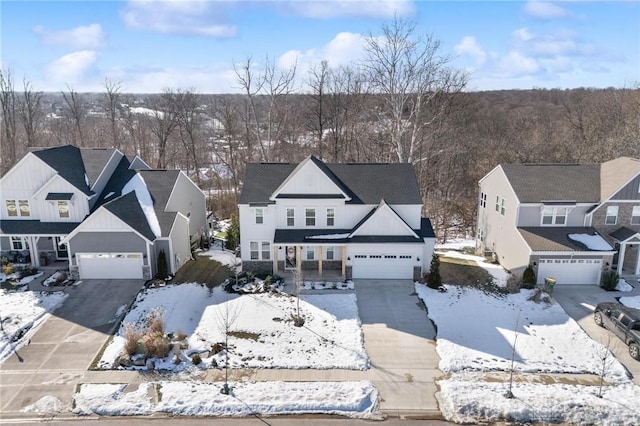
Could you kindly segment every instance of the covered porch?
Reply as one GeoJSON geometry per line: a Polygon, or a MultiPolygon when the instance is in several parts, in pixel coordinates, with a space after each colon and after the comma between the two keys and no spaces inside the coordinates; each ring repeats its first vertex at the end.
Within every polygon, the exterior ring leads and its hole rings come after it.
{"type": "Polygon", "coordinates": [[[609,235],[614,239],[618,252],[614,259],[614,265],[619,276],[636,276],[640,275],[640,232],[630,229],[626,227],[622,227],[609,235]]]}
{"type": "Polygon", "coordinates": [[[303,245],[291,243],[286,244],[273,244],[273,269],[274,273],[285,277],[292,277],[297,273],[302,279],[314,281],[331,280],[344,280],[348,278],[347,257],[346,245],[341,245],[307,244],[303,245]]]}

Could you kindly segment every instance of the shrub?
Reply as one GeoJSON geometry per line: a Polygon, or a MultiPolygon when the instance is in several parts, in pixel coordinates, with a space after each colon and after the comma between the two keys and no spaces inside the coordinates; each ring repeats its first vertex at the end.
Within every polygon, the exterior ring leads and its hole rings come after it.
{"type": "Polygon", "coordinates": [[[147,317],[147,325],[148,329],[151,334],[158,333],[163,335],[165,334],[164,315],[164,311],[160,309],[155,309],[149,313],[147,317]]]}
{"type": "Polygon", "coordinates": [[[196,353],[191,356],[191,360],[194,365],[199,365],[202,361],[200,354],[196,353]]]}
{"type": "Polygon", "coordinates": [[[426,283],[429,288],[437,289],[442,286],[442,280],[439,269],[440,268],[440,264],[438,256],[435,253],[432,258],[430,267],[430,271],[427,277],[426,283]]]}
{"type": "Polygon", "coordinates": [[[536,284],[536,276],[532,265],[528,265],[525,269],[523,273],[522,280],[522,287],[526,289],[531,289],[535,288],[536,284]]]}
{"type": "Polygon", "coordinates": [[[142,336],[142,334],[136,325],[129,323],[124,323],[124,332],[125,344],[124,348],[125,352],[129,355],[133,355],[137,352],[138,346],[138,342],[142,336]]]}
{"type": "Polygon", "coordinates": [[[614,291],[616,288],[619,278],[618,273],[614,271],[610,271],[602,275],[603,276],[601,282],[601,288],[602,288],[607,291],[614,291]]]}
{"type": "Polygon", "coordinates": [[[142,343],[144,354],[146,358],[150,358],[154,357],[161,358],[165,358],[169,354],[170,350],[170,344],[167,338],[163,334],[156,332],[151,333],[147,334],[142,337],[142,343]]]}
{"type": "Polygon", "coordinates": [[[175,340],[180,341],[184,340],[187,336],[186,335],[182,330],[178,329],[175,334],[175,340]]]}
{"type": "Polygon", "coordinates": [[[13,274],[14,270],[14,268],[13,264],[9,263],[3,263],[2,268],[3,273],[8,276],[9,275],[13,274]]]}
{"type": "Polygon", "coordinates": [[[515,275],[510,275],[507,281],[506,286],[506,291],[511,294],[514,294],[519,293],[521,286],[522,283],[520,279],[515,275]]]}
{"type": "Polygon", "coordinates": [[[168,274],[168,266],[165,251],[163,250],[162,249],[158,255],[157,262],[157,278],[162,279],[163,279],[167,278],[168,274]]]}
{"type": "Polygon", "coordinates": [[[236,215],[231,215],[230,219],[230,223],[227,231],[227,235],[226,248],[229,250],[235,250],[239,244],[240,238],[240,231],[238,219],[236,215]]]}

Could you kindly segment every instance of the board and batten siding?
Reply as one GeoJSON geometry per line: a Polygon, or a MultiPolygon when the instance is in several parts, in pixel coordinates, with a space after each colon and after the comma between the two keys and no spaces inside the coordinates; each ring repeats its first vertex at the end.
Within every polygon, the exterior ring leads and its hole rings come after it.
{"type": "Polygon", "coordinates": [[[34,199],[39,211],[39,219],[44,222],[82,222],[89,213],[89,203],[86,195],[62,178],[57,176],[44,187],[40,191],[34,199]],[[58,201],[54,200],[46,200],[47,194],[52,192],[57,193],[72,193],[73,195],[68,202],[69,214],[69,218],[61,218],[59,212],[58,201]]]}
{"type": "Polygon", "coordinates": [[[640,174],[639,174],[612,196],[611,200],[640,200],[640,174]]]}
{"type": "MultiPolygon", "coordinates": [[[[173,259],[168,259],[170,273],[174,273],[187,261],[191,258],[191,253],[189,235],[189,222],[186,217],[178,214],[175,219],[169,237],[171,240],[171,245],[173,252],[173,259]]],[[[169,256],[169,251],[164,252],[169,256]]]]}
{"type": "Polygon", "coordinates": [[[204,194],[185,174],[181,172],[176,180],[174,187],[166,206],[166,211],[173,211],[182,213],[185,217],[189,217],[189,235],[196,236],[201,235],[207,230],[206,221],[206,199],[204,194]]]}
{"type": "Polygon", "coordinates": [[[296,172],[286,184],[285,183],[278,193],[289,194],[340,194],[341,191],[331,179],[315,165],[312,161],[308,161],[303,167],[296,172]]]}

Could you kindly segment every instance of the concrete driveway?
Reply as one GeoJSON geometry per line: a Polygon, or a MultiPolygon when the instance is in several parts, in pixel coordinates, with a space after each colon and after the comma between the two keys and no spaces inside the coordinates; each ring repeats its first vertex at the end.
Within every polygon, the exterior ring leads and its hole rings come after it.
{"type": "Polygon", "coordinates": [[[71,286],[64,289],[68,296],[63,304],[30,339],[30,343],[24,346],[3,363],[0,370],[0,413],[2,418],[7,413],[16,413],[45,396],[54,396],[70,407],[75,385],[82,378],[116,325],[118,319],[116,314],[121,306],[128,306],[145,282],[141,280],[86,280],[75,286],[71,286]]]}
{"type": "Polygon", "coordinates": [[[379,391],[381,398],[381,410],[390,413],[392,407],[398,416],[409,415],[413,412],[440,412],[435,397],[436,388],[435,380],[443,374],[438,368],[439,358],[436,351],[435,332],[433,324],[427,317],[426,309],[415,293],[413,281],[408,280],[355,280],[355,287],[359,312],[362,323],[366,351],[370,358],[372,365],[371,380],[379,391]]]}
{"type": "Polygon", "coordinates": [[[593,319],[593,310],[598,303],[605,302],[615,302],[617,297],[640,296],[640,286],[636,286],[635,290],[631,292],[608,292],[595,285],[573,285],[569,286],[556,286],[553,295],[569,316],[573,318],[592,339],[605,345],[610,337],[611,350],[619,361],[623,364],[632,375],[634,383],[640,384],[640,362],[635,360],[629,355],[627,346],[612,333],[605,329],[596,325],[593,319]]]}

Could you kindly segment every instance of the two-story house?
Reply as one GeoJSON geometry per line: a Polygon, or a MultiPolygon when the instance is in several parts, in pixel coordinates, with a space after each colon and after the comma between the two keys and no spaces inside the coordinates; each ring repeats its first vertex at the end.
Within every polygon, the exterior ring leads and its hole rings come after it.
{"type": "Polygon", "coordinates": [[[435,243],[435,236],[429,219],[421,217],[422,203],[413,169],[410,164],[369,164],[365,163],[327,164],[311,155],[299,164],[279,163],[248,164],[239,204],[239,220],[241,231],[241,257],[244,270],[275,273],[291,270],[322,276],[323,271],[332,271],[346,278],[416,279],[429,270],[435,243]]]}
{"type": "Polygon", "coordinates": [[[0,252],[11,260],[31,264],[36,267],[55,261],[68,261],[70,271],[81,278],[151,278],[157,270],[155,263],[160,250],[164,250],[168,261],[169,271],[173,273],[191,256],[191,245],[206,231],[206,211],[204,194],[183,172],[172,170],[152,170],[138,157],[130,160],[117,149],[87,149],[67,146],[31,151],[0,179],[0,252]]]}
{"type": "Polygon", "coordinates": [[[614,270],[621,274],[640,274],[640,160],[623,157],[600,164],[504,164],[496,167],[479,181],[479,197],[476,244],[477,252],[494,256],[507,270],[520,275],[528,265],[533,265],[539,284],[547,277],[555,278],[558,284],[599,284],[603,272],[614,270]]]}

